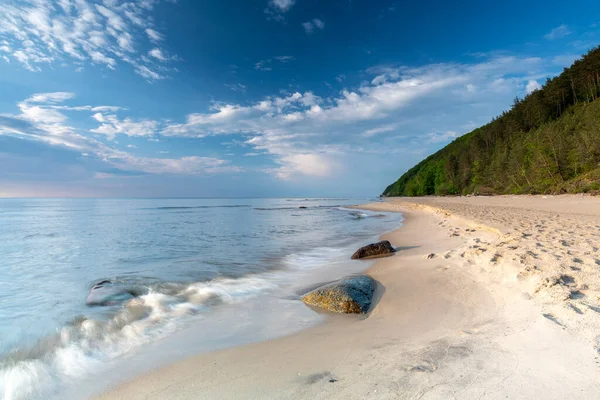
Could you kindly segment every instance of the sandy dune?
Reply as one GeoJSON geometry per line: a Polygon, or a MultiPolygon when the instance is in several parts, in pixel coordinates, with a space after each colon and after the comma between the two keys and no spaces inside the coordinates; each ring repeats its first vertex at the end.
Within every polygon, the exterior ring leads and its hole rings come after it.
{"type": "Polygon", "coordinates": [[[600,340],[600,199],[579,196],[543,197],[506,197],[493,198],[394,199],[362,207],[375,210],[402,211],[406,216],[405,226],[384,236],[400,249],[397,256],[381,259],[368,272],[381,283],[377,291],[378,303],[368,317],[336,316],[318,326],[284,338],[197,356],[132,380],[101,396],[105,399],[211,399],[250,398],[285,399],[292,398],[471,399],[600,399],[600,366],[598,359],[600,340]]]}

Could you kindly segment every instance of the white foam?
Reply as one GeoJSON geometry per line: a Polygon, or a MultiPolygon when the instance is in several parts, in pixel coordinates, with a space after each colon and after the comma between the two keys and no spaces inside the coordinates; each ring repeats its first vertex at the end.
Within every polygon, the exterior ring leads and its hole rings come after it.
{"type": "Polygon", "coordinates": [[[348,250],[344,248],[319,247],[311,250],[287,255],[283,260],[285,264],[293,268],[311,269],[327,265],[333,262],[338,261],[346,257],[348,250]]]}
{"type": "Polygon", "coordinates": [[[178,290],[173,291],[173,286],[169,287],[169,293],[163,293],[150,290],[148,294],[127,301],[117,313],[107,321],[85,319],[58,331],[57,340],[50,340],[38,358],[33,359],[23,356],[8,362],[0,369],[0,392],[4,400],[16,400],[46,397],[60,387],[91,372],[99,372],[107,361],[121,356],[148,342],[161,338],[179,329],[186,323],[186,319],[218,303],[236,303],[275,287],[265,276],[251,276],[239,279],[218,279],[213,281],[181,285],[178,290]]]}
{"type": "Polygon", "coordinates": [[[48,370],[46,365],[40,360],[27,360],[18,364],[13,367],[0,370],[0,391],[3,400],[14,400],[27,399],[41,394],[44,389],[51,385],[52,381],[52,377],[48,370]]]}

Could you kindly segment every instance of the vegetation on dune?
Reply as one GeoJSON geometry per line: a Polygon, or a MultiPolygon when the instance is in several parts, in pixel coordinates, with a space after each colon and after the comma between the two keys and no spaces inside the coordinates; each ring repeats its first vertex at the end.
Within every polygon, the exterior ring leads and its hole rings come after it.
{"type": "Polygon", "coordinates": [[[596,47],[557,77],[547,80],[542,89],[535,91],[522,99],[517,98],[510,111],[505,112],[490,123],[455,140],[408,171],[397,181],[385,189],[383,196],[405,196],[475,194],[579,193],[600,190],[600,85],[600,47],[596,47]]]}

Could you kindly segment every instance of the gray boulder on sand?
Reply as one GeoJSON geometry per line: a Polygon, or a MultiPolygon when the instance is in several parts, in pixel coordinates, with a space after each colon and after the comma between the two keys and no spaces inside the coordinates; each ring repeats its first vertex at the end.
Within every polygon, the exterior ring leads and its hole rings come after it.
{"type": "Polygon", "coordinates": [[[370,244],[360,248],[352,255],[351,259],[357,259],[378,257],[391,255],[391,254],[395,253],[395,249],[392,246],[389,241],[385,240],[377,243],[370,244]]]}
{"type": "Polygon", "coordinates": [[[373,294],[375,290],[375,282],[371,277],[364,275],[347,278],[339,281],[316,289],[308,293],[302,298],[303,302],[311,306],[317,307],[331,312],[340,313],[367,313],[370,307],[373,294]]]}

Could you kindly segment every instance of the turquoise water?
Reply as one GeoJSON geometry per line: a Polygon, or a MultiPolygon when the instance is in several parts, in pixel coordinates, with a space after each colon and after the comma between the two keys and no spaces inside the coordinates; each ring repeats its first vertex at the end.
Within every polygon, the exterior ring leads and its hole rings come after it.
{"type": "Polygon", "coordinates": [[[299,293],[306,287],[364,269],[368,264],[347,260],[355,248],[400,225],[401,215],[358,211],[343,208],[369,199],[35,199],[0,199],[0,393],[4,399],[66,397],[65,393],[92,377],[109,377],[111,369],[127,364],[129,371],[143,371],[149,364],[141,354],[152,354],[152,364],[158,364],[196,352],[265,338],[310,324],[319,318],[300,304],[299,293]],[[270,320],[271,332],[261,332],[256,326],[264,326],[270,315],[278,315],[279,331],[276,322],[270,320]],[[187,343],[185,355],[179,350],[182,339],[187,343]],[[178,337],[178,346],[168,339],[178,337]]]}

